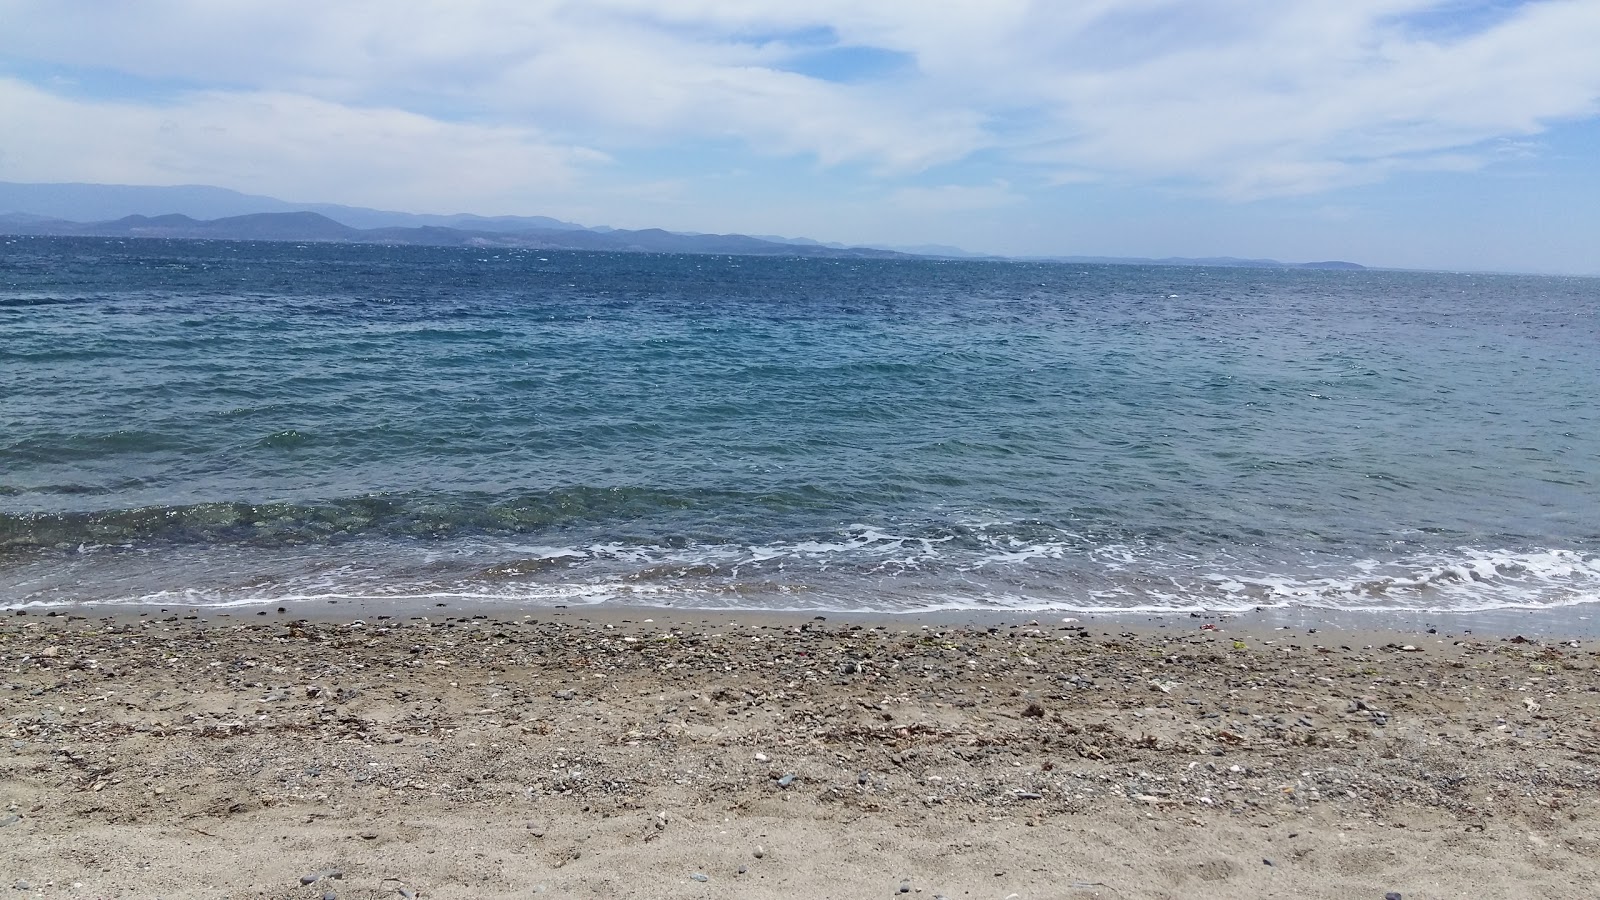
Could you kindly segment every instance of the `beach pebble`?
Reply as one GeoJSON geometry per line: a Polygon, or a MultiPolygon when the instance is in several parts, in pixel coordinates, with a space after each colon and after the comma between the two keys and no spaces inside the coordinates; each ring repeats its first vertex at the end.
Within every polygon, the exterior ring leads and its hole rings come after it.
{"type": "Polygon", "coordinates": [[[340,879],[344,876],[342,870],[325,870],[320,872],[308,873],[300,877],[300,884],[305,885],[311,885],[324,878],[329,878],[340,879]]]}
{"type": "Polygon", "coordinates": [[[570,689],[554,691],[552,695],[555,699],[565,701],[570,701],[576,698],[576,692],[570,689]]]}
{"type": "Polygon", "coordinates": [[[902,882],[899,886],[898,893],[911,893],[911,885],[907,882],[902,882]]]}
{"type": "Polygon", "coordinates": [[[792,774],[787,774],[777,779],[777,785],[781,788],[787,789],[794,783],[796,776],[792,774]]]}
{"type": "Polygon", "coordinates": [[[17,823],[21,821],[20,816],[13,814],[0,819],[0,828],[6,827],[17,823]]]}
{"type": "Polygon", "coordinates": [[[398,888],[397,893],[406,900],[415,900],[418,894],[414,890],[404,886],[398,888]]]}
{"type": "Polygon", "coordinates": [[[1384,895],[1384,900],[1403,900],[1402,893],[1390,891],[1384,895]]]}
{"type": "Polygon", "coordinates": [[[329,891],[324,893],[322,900],[338,900],[336,892],[329,891]]]}
{"type": "Polygon", "coordinates": [[[709,881],[709,877],[705,873],[696,872],[690,875],[691,880],[704,883],[709,881]]]}
{"type": "Polygon", "coordinates": [[[764,857],[765,851],[763,847],[758,845],[754,850],[753,854],[755,858],[760,859],[764,857]]]}

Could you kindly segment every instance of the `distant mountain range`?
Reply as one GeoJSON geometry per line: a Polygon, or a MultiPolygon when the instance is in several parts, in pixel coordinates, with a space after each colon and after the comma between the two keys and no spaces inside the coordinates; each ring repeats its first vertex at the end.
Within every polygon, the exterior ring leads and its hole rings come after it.
{"type": "MultiPolygon", "coordinates": [[[[301,204],[204,185],[162,186],[0,182],[0,233],[13,234],[368,243],[571,250],[861,258],[923,257],[1002,260],[945,245],[849,245],[767,235],[678,233],[657,229],[628,230],[578,224],[544,216],[498,216],[417,214],[320,203],[301,204]]],[[[1336,261],[1290,264],[1265,259],[1205,258],[1050,257],[1033,259],[1066,263],[1360,269],[1359,264],[1336,261]]]]}
{"type": "Polygon", "coordinates": [[[584,226],[544,216],[511,216],[487,217],[468,214],[436,215],[406,213],[322,203],[301,204],[205,185],[149,186],[72,183],[24,183],[0,182],[0,213],[19,212],[82,223],[110,221],[132,215],[159,216],[178,213],[201,221],[262,213],[311,211],[353,228],[412,227],[436,226],[481,231],[518,231],[527,229],[584,230],[584,226]]]}
{"type": "Polygon", "coordinates": [[[1253,259],[1229,257],[1210,257],[1198,258],[1180,257],[1146,258],[1081,256],[1063,256],[1059,257],[1042,257],[1037,259],[1057,262],[1070,263],[1122,265],[1163,265],[1209,267],[1281,268],[1362,270],[1368,267],[1357,263],[1333,260],[1299,263],[1286,263],[1270,259],[1253,259]]]}
{"type": "Polygon", "coordinates": [[[804,256],[846,258],[900,258],[908,254],[870,248],[836,248],[820,245],[780,244],[743,235],[677,234],[658,229],[601,231],[578,228],[523,228],[515,230],[488,230],[438,226],[354,228],[315,211],[257,213],[206,220],[171,213],[157,216],[131,215],[109,221],[85,223],[26,214],[0,214],[0,233],[75,236],[394,244],[473,247],[735,255],[804,256]]]}

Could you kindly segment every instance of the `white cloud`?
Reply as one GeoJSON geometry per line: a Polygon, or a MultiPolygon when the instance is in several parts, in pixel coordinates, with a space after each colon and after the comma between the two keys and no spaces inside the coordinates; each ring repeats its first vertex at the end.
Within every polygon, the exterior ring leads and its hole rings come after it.
{"type": "MultiPolygon", "coordinates": [[[[1013,183],[1061,184],[1094,179],[1168,184],[1242,199],[1316,192],[1418,170],[1472,168],[1508,158],[1500,143],[1600,112],[1600,0],[1541,0],[1511,7],[1432,0],[1091,0],[1069,3],[1017,0],[767,0],[478,0],[448,4],[418,0],[284,0],[220,4],[203,0],[88,5],[0,0],[0,58],[123,72],[189,93],[114,108],[131,132],[115,141],[146,166],[190,180],[233,166],[260,166],[240,145],[204,136],[216,121],[237,135],[249,127],[227,108],[269,102],[268,119],[297,123],[280,139],[260,135],[290,158],[349,158],[365,149],[402,156],[410,133],[420,162],[472,167],[446,180],[513,183],[521,171],[568,173],[582,160],[558,144],[624,149],[716,143],[833,166],[858,165],[887,179],[956,163],[977,155],[1009,167],[1013,183]],[[793,71],[818,41],[904,53],[915,65],[876,81],[844,83],[793,71]],[[155,134],[140,123],[159,113],[180,122],[182,138],[155,134]],[[1456,23],[1447,33],[1429,27],[1427,16],[1456,23]]],[[[133,162],[103,159],[93,164],[110,171],[133,162]]],[[[407,175],[404,184],[426,192],[426,178],[407,175]]]]}
{"type": "Polygon", "coordinates": [[[781,63],[798,51],[778,39],[756,40],[745,32],[825,25],[809,10],[738,16],[716,4],[631,4],[627,2],[330,3],[218,4],[169,2],[105,7],[93,20],[73,19],[51,4],[0,2],[0,16],[25,25],[0,33],[0,53],[78,66],[107,67],[150,79],[256,91],[292,91],[337,102],[467,115],[480,120],[533,123],[586,144],[594,137],[616,146],[654,145],[684,139],[741,141],[762,154],[812,156],[825,165],[857,162],[881,173],[909,172],[958,159],[983,145],[982,113],[909,91],[837,84],[783,70],[781,63]]]}
{"type": "Polygon", "coordinates": [[[1394,171],[1432,168],[1459,169],[1467,157],[1486,164],[1494,154],[1477,146],[1503,136],[1533,134],[1555,121],[1595,115],[1600,91],[1600,5],[1591,0],[1534,4],[1485,31],[1446,43],[1409,30],[1395,15],[1439,4],[1408,2],[1260,4],[1251,28],[1213,44],[1180,47],[1124,65],[1061,73],[1045,88],[1054,98],[1049,148],[1034,155],[1069,167],[1193,182],[1242,198],[1307,192],[1377,180],[1394,171]]]}
{"type": "Polygon", "coordinates": [[[572,188],[587,168],[607,161],[595,151],[552,144],[528,128],[449,123],[405,111],[354,107],[282,92],[195,92],[160,105],[64,98],[11,79],[0,79],[0,117],[8,124],[0,140],[0,177],[24,181],[89,181],[142,184],[210,183],[297,199],[447,211],[519,211],[527,202],[572,188]]]}
{"type": "Polygon", "coordinates": [[[855,88],[747,62],[711,62],[677,48],[630,42],[608,35],[593,41],[556,48],[507,69],[492,89],[497,107],[587,133],[598,128],[612,143],[634,145],[688,138],[742,141],[761,154],[810,155],[826,166],[857,162],[884,173],[912,172],[959,159],[986,143],[977,112],[928,105],[910,106],[903,97],[879,88],[855,88]]]}

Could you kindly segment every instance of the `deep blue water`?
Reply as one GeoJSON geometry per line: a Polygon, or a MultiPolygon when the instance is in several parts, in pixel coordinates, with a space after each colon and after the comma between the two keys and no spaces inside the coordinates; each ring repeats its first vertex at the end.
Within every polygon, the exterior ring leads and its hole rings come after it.
{"type": "Polygon", "coordinates": [[[530,606],[608,601],[696,607],[915,609],[960,607],[1225,609],[1289,605],[1450,610],[1600,602],[1600,280],[1456,274],[681,256],[143,240],[0,238],[0,603],[87,601],[216,604],[360,597],[465,598],[530,606]]]}

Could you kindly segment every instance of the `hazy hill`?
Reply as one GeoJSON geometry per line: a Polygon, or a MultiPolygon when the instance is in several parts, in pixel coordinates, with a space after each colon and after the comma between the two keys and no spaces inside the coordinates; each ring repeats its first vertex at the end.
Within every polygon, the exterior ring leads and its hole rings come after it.
{"type": "Polygon", "coordinates": [[[353,228],[314,211],[248,214],[204,220],[181,214],[131,215],[108,221],[76,222],[27,214],[0,215],[0,231],[16,234],[119,237],[366,243],[678,253],[890,258],[905,255],[871,248],[837,248],[776,243],[742,235],[682,235],[658,229],[594,231],[568,228],[505,230],[473,230],[438,226],[353,228]]]}
{"type": "Polygon", "coordinates": [[[170,214],[158,216],[131,215],[113,221],[97,223],[58,223],[40,227],[35,233],[62,233],[87,235],[248,240],[349,240],[360,232],[311,211],[249,214],[208,220],[198,220],[182,214],[170,214]]]}
{"type": "Polygon", "coordinates": [[[1367,268],[1361,264],[1345,261],[1325,261],[1301,263],[1287,263],[1271,259],[1253,259],[1229,257],[1209,257],[1199,258],[1177,257],[1153,258],[1130,257],[1070,256],[1037,257],[1038,260],[1071,263],[1122,265],[1161,265],[1207,267],[1264,268],[1296,268],[1362,270],[1367,268]]]}
{"type": "Polygon", "coordinates": [[[174,213],[200,220],[215,220],[259,213],[316,212],[351,228],[413,227],[436,226],[483,231],[517,231],[529,229],[580,230],[583,226],[544,216],[509,216],[487,217],[464,213],[448,215],[417,214],[322,203],[297,204],[273,198],[204,185],[146,186],[75,183],[26,183],[0,182],[0,212],[15,212],[79,222],[104,222],[132,215],[156,217],[174,213]]]}
{"type": "MultiPolygon", "coordinates": [[[[888,245],[850,246],[794,237],[674,233],[659,229],[625,230],[602,225],[588,227],[545,216],[482,216],[466,213],[444,215],[408,213],[322,203],[301,204],[205,185],[159,186],[0,182],[0,233],[170,237],[252,240],[334,241],[657,252],[816,256],[890,257],[907,256],[998,259],[946,245],[888,245]]],[[[1056,256],[1029,259],[1071,263],[1342,269],[1362,269],[1359,264],[1338,260],[1293,264],[1267,259],[1056,256]]]]}

